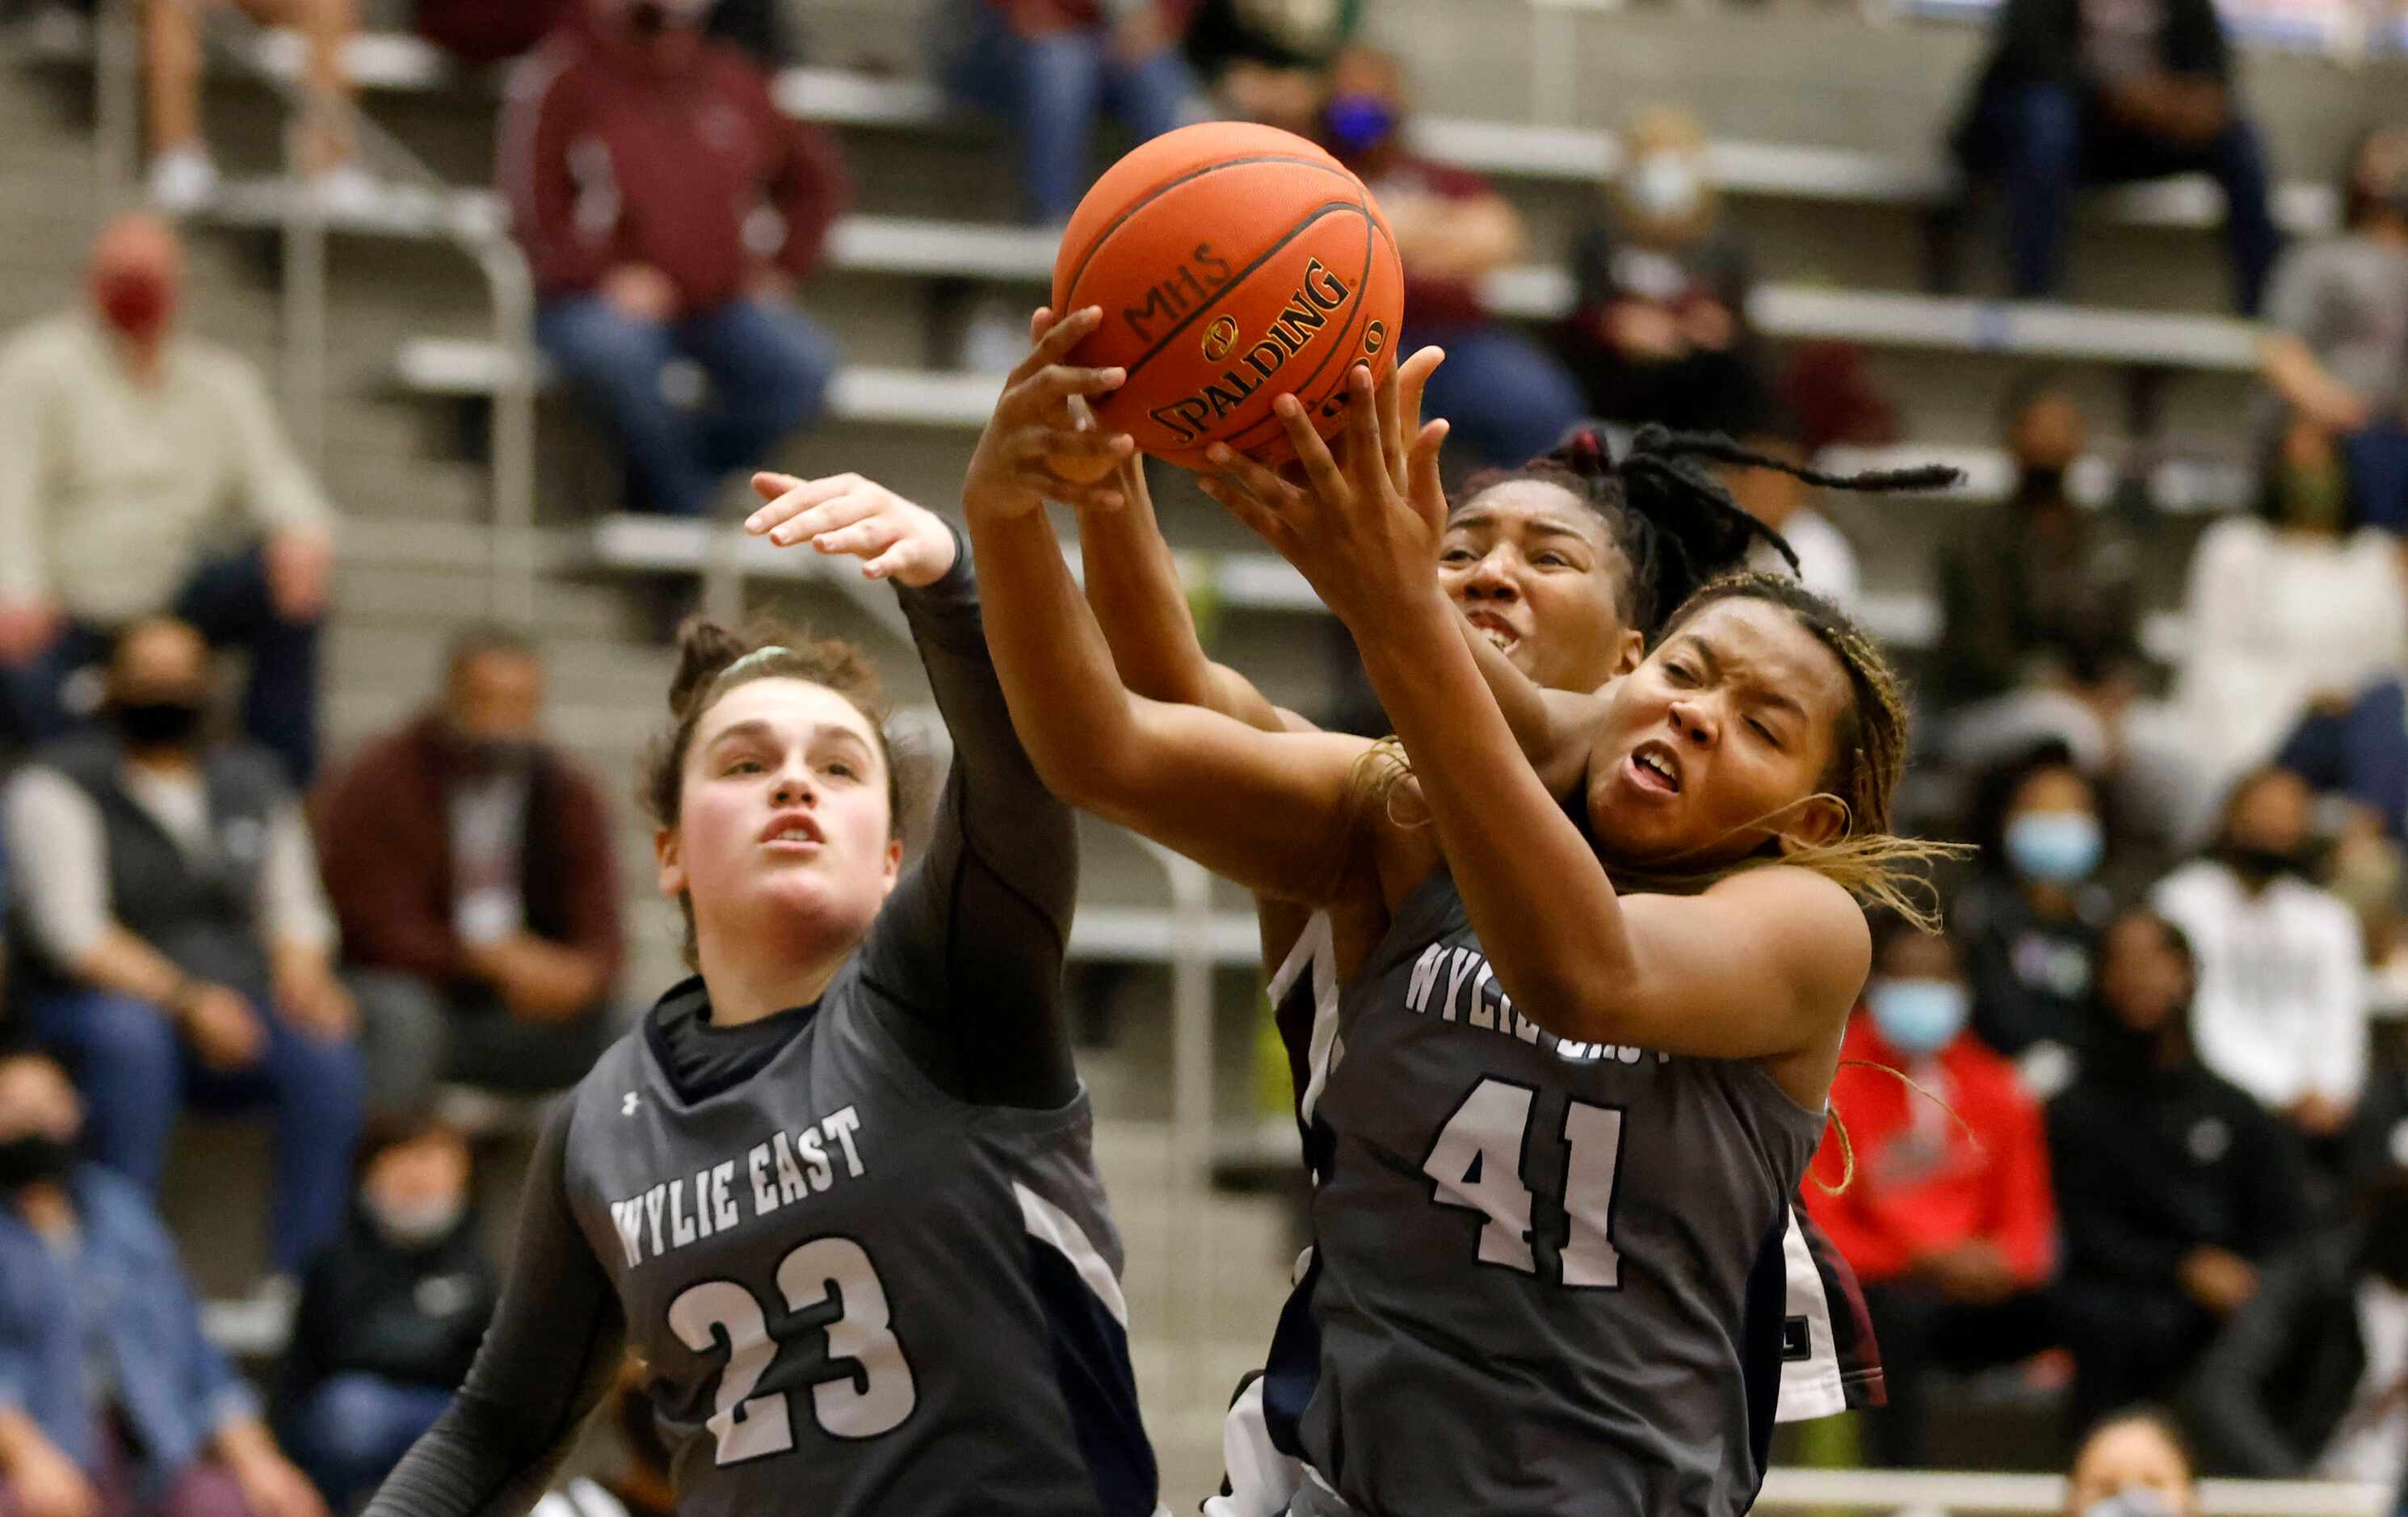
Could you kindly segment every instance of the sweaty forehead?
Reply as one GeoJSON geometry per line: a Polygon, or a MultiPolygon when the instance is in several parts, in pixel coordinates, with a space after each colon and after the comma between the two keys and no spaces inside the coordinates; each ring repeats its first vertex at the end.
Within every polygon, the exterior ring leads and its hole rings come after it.
{"type": "Polygon", "coordinates": [[[1448,529],[1526,534],[1541,531],[1570,534],[1597,547],[1609,546],[1606,522],[1599,513],[1563,486],[1541,479],[1517,479],[1492,486],[1468,500],[1449,517],[1448,529]]]}
{"type": "Polygon", "coordinates": [[[1727,672],[1756,685],[1790,695],[1817,719],[1836,719],[1851,699],[1848,674],[1838,654],[1780,605],[1758,599],[1733,596],[1708,605],[1681,626],[1667,644],[1692,637],[1709,649],[1727,672]]]}
{"type": "Polygon", "coordinates": [[[694,750],[698,752],[738,727],[768,734],[786,741],[801,741],[826,728],[840,728],[853,734],[874,751],[879,747],[869,720],[847,698],[829,687],[797,678],[771,677],[750,680],[721,696],[705,716],[695,736],[694,750]]]}

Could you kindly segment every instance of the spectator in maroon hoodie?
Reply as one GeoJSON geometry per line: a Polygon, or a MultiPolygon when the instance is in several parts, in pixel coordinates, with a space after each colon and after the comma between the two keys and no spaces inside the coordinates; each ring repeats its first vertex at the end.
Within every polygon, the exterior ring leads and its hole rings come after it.
{"type": "Polygon", "coordinates": [[[1481,465],[1510,468],[1554,448],[1584,414],[1584,398],[1574,379],[1549,353],[1496,320],[1485,308],[1479,282],[1520,258],[1525,241],[1521,220],[1509,202],[1468,170],[1421,160],[1408,148],[1406,81],[1398,61],[1372,47],[1354,47],[1340,54],[1334,64],[1324,124],[1325,144],[1370,186],[1396,236],[1407,277],[1403,351],[1436,343],[1448,354],[1426,390],[1426,414],[1450,420],[1464,449],[1481,465]]]}
{"type": "Polygon", "coordinates": [[[1091,143],[1098,110],[1108,105],[1140,142],[1182,125],[1197,88],[1178,46],[1194,11],[1195,0],[953,0],[939,12],[939,64],[950,88],[965,104],[1009,119],[1019,134],[1024,212],[1034,225],[1065,223],[1092,179],[1091,143]]]}
{"type": "Polygon", "coordinates": [[[538,336],[547,354],[596,403],[617,433],[652,508],[678,515],[702,515],[724,472],[758,464],[782,436],[817,419],[838,356],[831,339],[792,306],[794,288],[811,272],[848,190],[840,161],[828,139],[779,112],[765,77],[744,55],[699,32],[708,0],[587,0],[579,22],[552,36],[519,67],[502,125],[497,171],[538,284],[538,336]],[[662,370],[681,356],[697,362],[712,379],[713,398],[700,410],[681,409],[663,395],[662,370]]]}

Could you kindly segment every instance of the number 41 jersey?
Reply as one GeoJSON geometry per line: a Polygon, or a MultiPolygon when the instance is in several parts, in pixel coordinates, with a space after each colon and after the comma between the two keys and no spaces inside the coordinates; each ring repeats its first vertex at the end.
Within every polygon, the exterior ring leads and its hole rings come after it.
{"type": "Polygon", "coordinates": [[[1819,1140],[1824,1118],[1797,1105],[1759,1065],[1558,1040],[1531,1023],[1494,979],[1448,872],[1440,868],[1400,903],[1385,938],[1339,993],[1336,1034],[1312,1118],[1326,1166],[1313,1197],[1314,1255],[1282,1321],[1262,1387],[1273,1443],[1302,1459],[1354,1510],[1382,1517],[1742,1513],[1760,1486],[1781,1373],[1786,1292],[1781,1221],[1819,1140]]]}
{"type": "Polygon", "coordinates": [[[1087,1095],[1052,1112],[967,1104],[935,1087],[895,1038],[855,956],[803,1026],[758,1071],[724,1091],[682,1099],[650,1038],[659,1013],[608,1052],[576,1091],[564,1157],[566,1197],[587,1243],[610,1275],[666,1441],[683,1517],[960,1513],[1153,1517],[1156,1469],[1138,1412],[1119,1282],[1120,1248],[1094,1166],[1087,1095]]]}

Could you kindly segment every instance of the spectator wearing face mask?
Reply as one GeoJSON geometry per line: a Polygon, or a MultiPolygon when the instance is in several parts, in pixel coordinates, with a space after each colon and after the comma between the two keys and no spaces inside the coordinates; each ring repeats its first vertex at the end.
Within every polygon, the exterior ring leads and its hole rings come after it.
{"type": "Polygon", "coordinates": [[[2195,1461],[2180,1430],[2169,1413],[2152,1407],[2135,1407],[2119,1412],[2090,1428],[2081,1442],[2068,1477],[2064,1517],[2199,1517],[2200,1509],[2195,1461]]]}
{"type": "Polygon", "coordinates": [[[705,0],[584,0],[574,23],[556,32],[514,72],[496,151],[497,179],[538,285],[537,337],[547,355],[596,408],[627,455],[643,505],[672,515],[703,516],[724,474],[763,465],[781,438],[817,421],[838,357],[832,340],[793,304],[796,289],[816,270],[828,231],[850,195],[842,161],[830,138],[779,110],[764,72],[746,55],[701,32],[705,0]],[[663,371],[683,358],[708,374],[711,395],[698,410],[682,409],[664,393],[663,371]]]}
{"type": "Polygon", "coordinates": [[[202,1333],[196,1301],[164,1224],[141,1191],[109,1169],[77,1157],[83,1113],[73,1087],[48,1056],[18,1050],[0,1054],[0,1510],[35,1517],[327,1517],[311,1482],[278,1449],[249,1388],[202,1333]]]}
{"type": "Polygon", "coordinates": [[[133,214],[111,222],[96,243],[89,270],[91,308],[33,324],[0,348],[0,721],[22,742],[56,737],[77,723],[63,696],[71,676],[100,662],[113,631],[141,618],[173,613],[196,626],[214,647],[239,647],[251,659],[243,722],[251,736],[279,754],[294,782],[307,784],[314,766],[318,636],[331,574],[333,514],[282,433],[258,372],[239,357],[179,331],[184,255],[174,231],[154,218],[133,214]]]}
{"type": "Polygon", "coordinates": [[[1746,252],[1721,220],[1702,133],[1692,119],[1677,111],[1657,108],[1641,115],[1626,134],[1622,169],[1606,186],[1575,247],[1578,308],[1559,333],[1559,351],[1584,390],[1590,415],[1628,423],[1658,422],[1680,429],[1743,432],[1759,423],[1769,404],[1745,312],[1753,280],[1746,252]]]}
{"type": "Polygon", "coordinates": [[[211,736],[208,649],[193,627],[164,620],[137,623],[122,637],[108,665],[108,731],[46,746],[10,780],[5,798],[8,852],[18,878],[11,925],[12,991],[34,1035],[64,1055],[91,1110],[91,1147],[98,1160],[155,1195],[179,1109],[265,1109],[272,1128],[276,1178],[269,1213],[270,1269],[288,1281],[341,1224],[350,1150],[360,1128],[363,1079],[353,995],[333,972],[334,932],[299,804],[274,760],[257,747],[211,736]]]}
{"type": "Polygon", "coordinates": [[[1828,1137],[1802,1192],[1807,1209],[1856,1270],[1882,1350],[1889,1393],[1887,1408],[1866,1416],[1870,1450],[1878,1463],[1898,1467],[1924,1463],[1927,1406],[1940,1370],[1970,1371],[2020,1360],[2049,1345],[2048,1317],[2040,1294],[2053,1268],[2055,1215],[2039,1110],[2003,1058],[1983,1046],[1968,1026],[1972,998],[1956,942],[1888,918],[1877,925],[1872,975],[1847,1034],[1830,1097],[1848,1137],[1828,1137]]]}
{"type": "Polygon", "coordinates": [[[2203,1447],[2219,1466],[2249,1478],[2348,1480],[2395,1488],[2408,1472],[2408,1169],[2395,1167],[2372,1181],[2357,1198],[2347,1222],[2301,1241],[2268,1267],[2256,1298],[2223,1332],[2200,1364],[2189,1396],[2203,1447]]]}
{"type": "Polygon", "coordinates": [[[2110,909],[2107,892],[2097,880],[2106,856],[2106,833],[2096,791],[2062,744],[2050,743],[1981,778],[1975,799],[1973,835],[1977,847],[1977,872],[1952,905],[1952,927],[1965,944],[1973,995],[1972,1024],[1988,1048],[2019,1061],[2028,1088],[2043,1099],[2069,1081],[2087,1041],[2099,937],[2110,909]]]}
{"type": "Polygon", "coordinates": [[[543,665],[536,647],[501,628],[473,628],[452,645],[440,703],[367,744],[331,786],[322,805],[323,878],[341,923],[347,963],[376,993],[388,1024],[379,1028],[371,1093],[380,1110],[412,1110],[438,1080],[516,1095],[555,1092],[580,1079],[612,1031],[606,1003],[623,953],[619,887],[608,805],[595,780],[543,733],[543,665]]]}
{"type": "Polygon", "coordinates": [[[1329,64],[1360,35],[1366,0],[1199,0],[1184,38],[1184,54],[1205,86],[1231,114],[1309,136],[1315,135],[1327,94],[1329,64]]]}
{"type": "Polygon", "coordinates": [[[1067,222],[1094,177],[1093,139],[1099,110],[1109,107],[1139,142],[1182,125],[1195,93],[1195,83],[1178,46],[1194,9],[1194,0],[955,0],[939,12],[939,74],[962,103],[1010,120],[1018,133],[1024,212],[1030,224],[1057,227],[1067,222]]]}
{"type": "Polygon", "coordinates": [[[2397,533],[2408,529],[2408,127],[2394,126],[2367,133],[2353,150],[2344,179],[2344,224],[2342,235],[2298,246],[2278,265],[2268,309],[2270,331],[2261,343],[2261,364],[2267,379],[2286,405],[2339,440],[2368,523],[2397,533]]]}
{"type": "Polygon", "coordinates": [[[2234,788],[2210,852],[2169,875],[2151,894],[2154,908],[2186,933],[2200,958],[2191,1035],[2205,1065],[2290,1121],[2311,1143],[2327,1144],[2344,1130],[2365,1085],[2368,1044],[2366,974],[2358,922],[2345,904],[2306,878],[2313,797],[2303,780],[2289,771],[2267,767],[2248,775],[2234,788]]]}
{"type": "Polygon", "coordinates": [[[278,1423],[296,1458],[338,1510],[355,1510],[444,1411],[469,1367],[498,1297],[499,1276],[484,1248],[471,1200],[471,1153],[458,1132],[415,1118],[375,1126],[362,1146],[355,1207],[343,1234],[309,1268],[280,1379],[278,1423]]]}
{"type": "Polygon", "coordinates": [[[2207,1069],[2192,1050],[2188,1021],[2195,977],[2190,945],[2178,927],[2143,909],[2120,917],[2105,933],[2095,1012],[2097,1023],[2080,1079],[2050,1103],[2046,1115],[2051,1165],[2066,1251],[2056,1295],[2059,1324],[2078,1366],[2073,1411],[2077,1425],[2138,1402],[2169,1396],[2218,1327],[2252,1299],[2264,1263],[2291,1242],[2304,1220],[2304,1180],[2295,1135],[2243,1091],[2207,1069]]]}
{"type": "Polygon", "coordinates": [[[1555,447],[1583,415],[1578,386],[1554,357],[1493,317],[1481,293],[1481,281],[1520,260],[1526,242],[1521,219],[1509,203],[1476,174],[1418,157],[1410,150],[1408,82],[1398,61],[1380,50],[1359,46],[1342,51],[1333,65],[1322,136],[1323,145],[1364,179],[1375,195],[1396,238],[1407,279],[1401,352],[1436,343],[1448,354],[1425,393],[1425,414],[1453,422],[1453,445],[1480,465],[1512,468],[1555,447]]]}
{"type": "Polygon", "coordinates": [[[2314,422],[2295,416],[2284,424],[2266,452],[2257,512],[2220,520],[2203,534],[2192,560],[2186,607],[2187,636],[2174,692],[2193,747],[2217,788],[2272,756],[2287,733],[2310,710],[2342,712],[2372,683],[2396,673],[2408,654],[2408,608],[2395,539],[2361,525],[2344,462],[2331,437],[2314,422]]]}

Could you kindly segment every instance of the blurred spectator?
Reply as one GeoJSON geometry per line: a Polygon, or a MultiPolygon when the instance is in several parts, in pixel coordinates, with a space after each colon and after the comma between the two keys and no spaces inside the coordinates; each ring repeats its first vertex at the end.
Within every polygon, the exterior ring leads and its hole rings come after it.
{"type": "Polygon", "coordinates": [[[481,628],[454,641],[439,706],[369,741],[323,798],[322,858],[328,891],[341,922],[346,962],[375,988],[378,1009],[393,1024],[374,1028],[373,1096],[380,1110],[407,1110],[425,1101],[437,1079],[517,1094],[562,1090],[583,1075],[610,1034],[605,1000],[619,966],[622,945],[619,884],[607,803],[592,777],[542,734],[543,665],[533,645],[499,628],[481,628]]]}
{"type": "Polygon", "coordinates": [[[2019,297],[2049,296],[2058,290],[2063,249],[2077,187],[2202,172],[2224,191],[2236,306],[2244,314],[2256,314],[2281,240],[2271,214],[2269,173],[2258,136],[2235,100],[2229,46],[2212,0],[2167,0],[2125,4],[2105,0],[2010,0],[2000,8],[1995,48],[1951,147],[1970,177],[1999,181],[2008,202],[2013,292],[2019,297]]]}
{"type": "Polygon", "coordinates": [[[2068,1474],[2065,1517],[2199,1517],[2200,1506],[2195,1463],[2186,1441],[2168,1413],[2152,1408],[2136,1408],[2120,1412],[2088,1429],[2068,1474]]]}
{"type": "Polygon", "coordinates": [[[1055,227],[1067,222],[1094,178],[1093,136],[1098,111],[1108,105],[1139,142],[1168,132],[1186,121],[1196,86],[1179,47],[1194,0],[953,0],[939,11],[939,75],[964,104],[1010,120],[1019,135],[1024,214],[1032,224],[1055,227]]]}
{"type": "Polygon", "coordinates": [[[705,515],[723,473],[759,465],[781,436],[818,419],[838,357],[830,338],[791,303],[796,286],[811,273],[849,192],[841,162],[828,137],[779,111],[763,73],[738,50],[700,35],[696,1],[587,0],[580,22],[556,34],[515,73],[501,127],[497,174],[538,284],[538,336],[545,351],[607,416],[652,508],[682,516],[705,515]],[[708,372],[713,394],[701,410],[681,409],[664,394],[665,369],[682,357],[708,372]]]}
{"type": "Polygon", "coordinates": [[[2046,744],[1983,777],[1976,790],[1971,836],[1977,847],[1976,873],[1952,905],[1952,927],[1966,947],[1975,1031],[1991,1050],[2019,1061],[2027,1088],[2044,1099],[2064,1085],[2077,1067],[2093,1029],[2091,1009],[2100,938],[2111,905],[2097,878],[2105,860],[2107,834],[2096,791],[2062,744],[2046,744]]]}
{"type": "Polygon", "coordinates": [[[1448,355],[1426,389],[1425,414],[1450,420],[1465,452],[1479,465],[1512,468],[1553,448],[1581,418],[1579,388],[1554,358],[1490,315],[1484,304],[1480,281],[1520,259],[1525,242],[1522,222],[1511,205],[1474,173],[1417,158],[1409,148],[1407,80],[1398,61],[1374,48],[1347,49],[1335,62],[1321,136],[1326,146],[1369,185],[1395,236],[1408,280],[1402,352],[1437,343],[1448,355]]]}
{"type": "Polygon", "coordinates": [[[1222,106],[1235,116],[1273,125],[1310,137],[1317,134],[1328,87],[1328,68],[1339,52],[1355,39],[1361,29],[1367,0],[1200,0],[1185,36],[1185,56],[1222,106]]]}
{"type": "Polygon", "coordinates": [[[2080,1079],[2046,1109],[2050,1158],[2065,1250],[2057,1294],[2060,1325],[2078,1365],[2074,1410],[2077,1425],[2134,1402],[2170,1395],[2219,1324],[2247,1304],[2264,1261],[2289,1243],[2303,1221],[2302,1175],[2294,1138],[2245,1093],[2205,1068],[2193,1052],[2187,1023],[2195,980],[2191,949],[2179,928],[2144,909],[2120,917],[2104,937],[2094,1033],[2080,1079]]]}
{"type": "Polygon", "coordinates": [[[1888,1408],[1868,1419],[1871,1453],[1885,1466],[1921,1463],[1925,1406],[1936,1369],[1969,1371],[2018,1361],[2049,1345],[2046,1314],[2039,1292],[2051,1271],[2055,1219],[2040,1111],[2018,1085],[2012,1066],[1979,1043],[1967,1027],[1972,995],[1955,942],[1890,919],[1877,926],[1873,967],[1862,1008],[1849,1028],[1830,1097],[1847,1136],[1827,1138],[1803,1193],[1807,1208],[1858,1272],[1882,1351],[1889,1392],[1888,1408]]]}
{"type": "Polygon", "coordinates": [[[331,970],[335,934],[299,805],[272,759],[257,748],[204,736],[209,694],[207,652],[197,634],[180,623],[139,623],[122,637],[109,664],[107,711],[114,732],[67,739],[40,751],[8,783],[6,823],[17,881],[14,983],[32,1031],[65,1057],[92,1110],[91,1150],[99,1160],[155,1194],[179,1106],[272,1109],[276,1168],[270,1238],[272,1269],[291,1278],[341,1225],[350,1149],[359,1130],[363,1080],[352,998],[331,970]]]}
{"type": "Polygon", "coordinates": [[[1573,257],[1579,305],[1559,334],[1562,353],[1584,390],[1590,414],[1618,422],[1739,434],[1760,423],[1768,397],[1757,373],[1746,307],[1753,280],[1745,251],[1721,219],[1704,136],[1693,119],[1676,111],[1656,108],[1640,117],[1626,135],[1621,172],[1604,187],[1578,237],[1573,257]]]}
{"type": "MultiPolygon", "coordinates": [[[[204,68],[203,24],[209,6],[191,0],[155,0],[142,6],[150,157],[148,186],[151,203],[169,214],[184,215],[203,208],[215,197],[220,177],[201,130],[200,89],[204,68]]],[[[310,93],[302,165],[330,210],[357,209],[372,205],[378,193],[376,183],[354,160],[351,121],[353,92],[343,67],[343,50],[357,23],[353,0],[234,0],[239,8],[261,25],[287,27],[300,33],[307,43],[306,84],[310,93]]]]}
{"type": "Polygon", "coordinates": [[[409,1121],[374,1130],[362,1147],[357,1202],[343,1235],[309,1267],[279,1386],[278,1424],[295,1457],[338,1510],[354,1510],[446,1409],[466,1376],[499,1295],[499,1276],[483,1245],[472,1205],[470,1149],[457,1132],[426,1121],[409,1121]]]}
{"type": "Polygon", "coordinates": [[[0,1510],[30,1517],[325,1517],[325,1508],[307,1478],[278,1452],[247,1386],[201,1332],[196,1304],[166,1229],[140,1191],[108,1170],[77,1159],[82,1115],[74,1089],[46,1055],[0,1055],[0,1510]]]}
{"type": "Polygon", "coordinates": [[[2351,157],[2344,187],[2344,234],[2294,249],[2278,266],[2269,303],[2270,331],[2260,345],[2265,376],[2286,404],[2341,441],[2367,522],[2396,533],[2408,528],[2408,128],[2396,127],[2365,135],[2351,157]]]}
{"type": "Polygon", "coordinates": [[[2256,1298],[2226,1329],[2200,1364],[2190,1399],[2211,1459],[2236,1474],[2260,1478],[2318,1478],[2398,1485],[2408,1462],[2408,1170],[2393,1169],[2367,1189],[2347,1224],[2302,1241],[2269,1267],[2256,1298]]]}
{"type": "Polygon", "coordinates": [[[2408,651],[2408,605],[2395,540],[2360,525],[2343,464],[2333,441],[2312,422],[2294,418],[2268,448],[2257,512],[2220,520],[2203,533],[2192,561],[2186,600],[2188,634],[2175,689],[2192,747],[2215,789],[2272,757],[2292,726],[2312,709],[2341,713],[2372,682],[2397,674],[2408,651]]]}
{"type": "MultiPolygon", "coordinates": [[[[413,21],[420,35],[442,49],[457,63],[474,66],[499,63],[528,51],[554,28],[575,19],[580,0],[415,0],[413,21]]],[[[706,35],[735,44],[767,68],[783,68],[799,61],[800,48],[790,19],[777,0],[704,0],[706,35]]]]}
{"type": "Polygon", "coordinates": [[[2408,837],[2408,682],[2395,677],[2367,686],[2352,702],[2310,708],[2279,748],[2277,763],[2300,774],[2319,794],[2348,803],[2389,838],[2408,837]]]}
{"type": "Polygon", "coordinates": [[[2312,1142],[2324,1143],[2341,1134],[2363,1088],[2367,1066],[2366,976],[2358,922],[2346,905],[2306,879],[2313,796],[2297,775],[2270,767],[2246,776],[2233,791],[2211,852],[2168,876],[2153,892],[2154,906],[2186,934],[2200,959],[2191,1030],[2200,1057],[2211,1069],[2282,1113],[2312,1142]]]}
{"type": "MultiPolygon", "coordinates": [[[[1862,592],[1856,552],[1848,539],[1818,508],[1814,487],[1793,474],[1777,469],[1724,467],[1717,470],[1737,503],[1784,537],[1799,558],[1796,577],[1807,588],[1845,609],[1856,610],[1862,592]]],[[[1798,466],[1812,463],[1793,426],[1776,419],[1775,429],[1749,436],[1743,440],[1750,450],[1798,466]]],[[[1787,566],[1776,550],[1759,540],[1751,551],[1750,565],[1768,572],[1787,574],[1787,566]]]]}
{"type": "Polygon", "coordinates": [[[314,766],[318,634],[330,579],[332,512],[284,436],[259,374],[238,355],[177,332],[184,258],[174,230],[150,216],[117,218],[99,236],[90,268],[91,311],[64,314],[24,329],[0,350],[0,699],[20,740],[55,737],[69,725],[61,687],[104,654],[110,628],[169,611],[198,626],[214,646],[240,646],[251,658],[244,725],[305,784],[314,766]]]}

